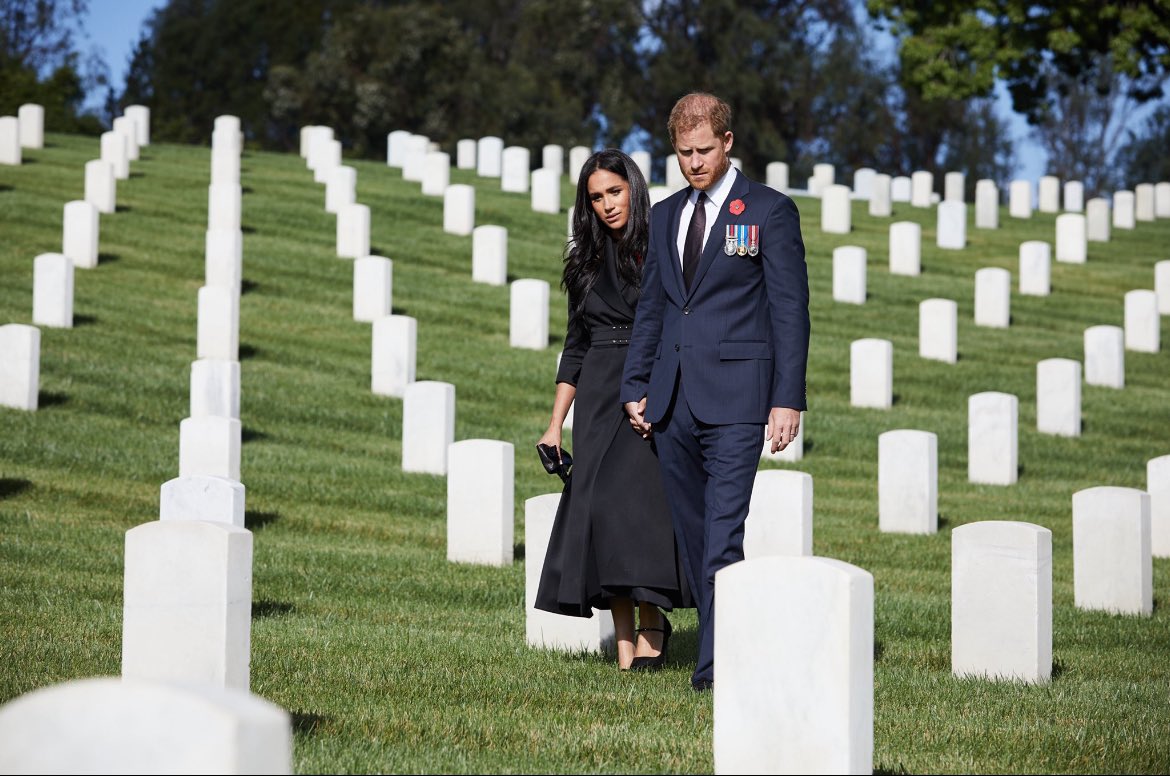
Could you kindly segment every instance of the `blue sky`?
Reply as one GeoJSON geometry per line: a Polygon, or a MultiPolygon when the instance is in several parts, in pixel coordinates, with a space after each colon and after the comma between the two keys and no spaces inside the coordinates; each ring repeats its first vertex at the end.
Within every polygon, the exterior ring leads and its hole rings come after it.
{"type": "MultiPolygon", "coordinates": [[[[90,0],[89,13],[83,28],[88,37],[85,49],[94,48],[107,63],[115,91],[120,92],[123,87],[130,54],[141,33],[143,24],[153,10],[165,4],[165,0],[90,0]]],[[[1010,124],[1015,139],[1017,162],[1016,176],[1036,182],[1045,172],[1046,154],[1027,137],[1027,126],[1021,117],[1011,112],[1006,96],[1001,95],[1000,106],[1003,113],[1011,118],[1010,124]]]]}

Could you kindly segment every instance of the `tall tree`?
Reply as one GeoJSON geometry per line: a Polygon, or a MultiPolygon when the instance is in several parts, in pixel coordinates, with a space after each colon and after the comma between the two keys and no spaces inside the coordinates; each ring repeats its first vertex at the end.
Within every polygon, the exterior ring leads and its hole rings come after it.
{"type": "Polygon", "coordinates": [[[1162,103],[1148,116],[1139,128],[1127,129],[1125,141],[1116,158],[1116,167],[1121,177],[1120,184],[1128,188],[1142,182],[1170,182],[1170,104],[1162,103]]]}

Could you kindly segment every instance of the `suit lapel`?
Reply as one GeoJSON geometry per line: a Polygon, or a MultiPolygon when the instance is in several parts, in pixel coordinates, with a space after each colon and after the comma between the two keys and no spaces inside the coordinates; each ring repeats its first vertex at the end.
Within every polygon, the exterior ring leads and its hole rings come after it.
{"type": "MultiPolygon", "coordinates": [[[[709,231],[703,252],[689,291],[683,296],[690,298],[702,281],[705,275],[723,249],[725,227],[730,223],[738,222],[738,216],[732,216],[729,210],[731,202],[747,196],[749,190],[748,179],[737,170],[730,171],[734,173],[735,177],[728,195],[720,209],[715,222],[709,231]]],[[[680,288],[683,288],[680,271],[680,288]]]]}
{"type": "Polygon", "coordinates": [[[681,258],[678,250],[677,239],[682,210],[690,194],[691,188],[686,188],[681,196],[676,195],[675,200],[672,204],[668,216],[668,253],[671,267],[669,271],[674,283],[673,287],[678,299],[685,299],[687,295],[682,273],[681,258]]]}

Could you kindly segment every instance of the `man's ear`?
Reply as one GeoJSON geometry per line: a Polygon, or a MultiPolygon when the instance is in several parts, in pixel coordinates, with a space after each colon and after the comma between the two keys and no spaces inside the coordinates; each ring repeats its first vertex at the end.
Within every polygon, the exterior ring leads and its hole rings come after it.
{"type": "Polygon", "coordinates": [[[730,152],[732,147],[734,138],[733,134],[730,130],[725,132],[723,140],[724,144],[724,149],[725,153],[730,152]]]}

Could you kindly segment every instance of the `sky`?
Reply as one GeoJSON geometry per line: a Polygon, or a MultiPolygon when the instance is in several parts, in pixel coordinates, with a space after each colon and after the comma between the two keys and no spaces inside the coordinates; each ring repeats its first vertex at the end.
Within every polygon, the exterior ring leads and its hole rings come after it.
{"type": "MultiPolygon", "coordinates": [[[[165,0],[90,0],[89,13],[83,28],[88,37],[86,49],[93,48],[105,61],[109,68],[113,86],[116,92],[122,92],[131,52],[141,33],[143,24],[153,10],[165,4],[165,0]]],[[[1010,110],[1010,100],[1001,89],[998,104],[1003,115],[1008,117],[1015,144],[1017,161],[1016,176],[1035,183],[1045,173],[1046,153],[1028,137],[1028,128],[1023,118],[1010,110]]],[[[92,100],[100,103],[104,94],[92,100]]]]}

